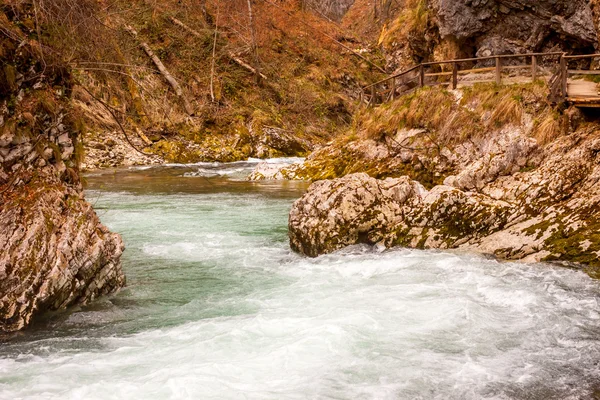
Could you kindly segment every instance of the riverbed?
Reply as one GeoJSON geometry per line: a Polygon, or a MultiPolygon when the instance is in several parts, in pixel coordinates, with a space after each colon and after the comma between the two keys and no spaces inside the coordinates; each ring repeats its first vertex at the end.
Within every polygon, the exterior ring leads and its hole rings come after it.
{"type": "Polygon", "coordinates": [[[122,264],[128,280],[126,288],[91,305],[45,316],[0,347],[0,399],[517,399],[591,399],[600,393],[600,284],[581,271],[545,264],[506,263],[471,254],[400,249],[384,251],[361,245],[312,260],[291,252],[287,239],[287,216],[291,205],[308,187],[302,182],[245,182],[245,178],[257,161],[228,164],[177,165],[123,169],[88,174],[86,195],[107,227],[123,236],[127,247],[122,264]]]}

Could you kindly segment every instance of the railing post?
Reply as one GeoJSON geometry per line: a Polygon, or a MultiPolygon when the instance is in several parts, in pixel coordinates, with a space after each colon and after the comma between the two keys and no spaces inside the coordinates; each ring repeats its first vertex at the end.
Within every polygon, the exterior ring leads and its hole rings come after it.
{"type": "Polygon", "coordinates": [[[562,56],[561,54],[560,62],[561,78],[561,92],[563,99],[566,99],[568,94],[567,92],[568,86],[568,70],[567,61],[563,54],[562,56]]]}
{"type": "Polygon", "coordinates": [[[537,56],[533,55],[531,61],[531,66],[532,82],[535,82],[537,78],[537,56]]]}
{"type": "Polygon", "coordinates": [[[425,65],[421,64],[419,70],[419,84],[421,88],[425,86],[425,73],[424,66],[425,65]]]}
{"type": "Polygon", "coordinates": [[[499,85],[501,84],[502,80],[501,72],[502,70],[502,64],[501,59],[500,57],[496,57],[495,62],[496,60],[496,84],[499,85]]]}
{"type": "Polygon", "coordinates": [[[369,102],[369,105],[371,105],[375,104],[376,98],[376,88],[374,84],[372,87],[371,85],[371,98],[369,102]]]}
{"type": "Polygon", "coordinates": [[[458,81],[458,65],[455,61],[453,64],[452,79],[452,88],[453,90],[457,89],[458,81]]]}
{"type": "Polygon", "coordinates": [[[391,100],[393,101],[395,99],[396,85],[396,80],[397,79],[393,78],[390,80],[392,81],[391,90],[391,100]]]}

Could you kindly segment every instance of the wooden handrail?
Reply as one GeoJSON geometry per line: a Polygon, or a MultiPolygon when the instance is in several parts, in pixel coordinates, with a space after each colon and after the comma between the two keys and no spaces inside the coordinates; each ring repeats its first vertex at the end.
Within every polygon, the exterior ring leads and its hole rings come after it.
{"type": "Polygon", "coordinates": [[[550,52],[546,53],[535,53],[513,54],[489,56],[473,58],[455,59],[421,63],[409,69],[388,77],[362,88],[364,90],[388,81],[394,79],[398,78],[423,67],[427,67],[436,65],[453,64],[468,62],[476,62],[500,59],[507,59],[536,57],[564,56],[564,52],[550,52]]]}
{"type": "Polygon", "coordinates": [[[567,55],[562,52],[543,53],[509,54],[470,58],[425,62],[364,87],[361,98],[365,100],[364,95],[368,88],[371,92],[371,97],[367,103],[372,104],[380,101],[385,102],[394,99],[397,93],[397,88],[401,89],[398,94],[405,94],[417,87],[431,86],[437,84],[450,85],[453,90],[457,88],[459,75],[470,73],[495,72],[495,77],[473,82],[495,82],[500,85],[502,81],[502,70],[527,68],[531,68],[531,78],[534,82],[538,76],[539,66],[538,68],[539,57],[557,57],[559,66],[549,81],[551,101],[555,104],[569,100],[568,87],[568,75],[600,75],[600,70],[568,70],[569,62],[574,60],[600,58],[600,53],[584,55],[567,55]],[[478,63],[491,60],[495,60],[494,66],[483,67],[460,70],[459,64],[467,62],[474,62],[478,63]],[[524,65],[505,65],[504,59],[530,58],[531,62],[524,65]],[[452,71],[443,69],[439,72],[432,71],[427,73],[425,69],[432,66],[452,64],[452,71]],[[427,82],[426,79],[436,77],[450,77],[450,82],[427,82]],[[409,79],[404,79],[398,88],[396,79],[416,71],[418,72],[409,79]],[[377,86],[389,81],[393,82],[382,92],[377,90],[377,86]],[[416,83],[408,84],[415,81],[416,83]]]}
{"type": "Polygon", "coordinates": [[[499,59],[520,58],[524,58],[546,56],[559,56],[565,54],[561,52],[551,52],[549,53],[534,53],[514,54],[500,55],[471,58],[459,59],[447,60],[431,62],[421,63],[425,66],[430,66],[443,64],[460,63],[464,62],[485,61],[499,59]]]}
{"type": "Polygon", "coordinates": [[[363,90],[368,89],[374,86],[378,85],[387,81],[393,79],[403,76],[421,67],[421,64],[418,65],[413,67],[409,69],[395,75],[386,78],[376,82],[367,86],[363,87],[363,90]]]}
{"type": "Polygon", "coordinates": [[[600,57],[600,54],[593,54],[589,55],[568,55],[562,56],[566,59],[572,60],[574,59],[578,59],[595,58],[600,57]]]}

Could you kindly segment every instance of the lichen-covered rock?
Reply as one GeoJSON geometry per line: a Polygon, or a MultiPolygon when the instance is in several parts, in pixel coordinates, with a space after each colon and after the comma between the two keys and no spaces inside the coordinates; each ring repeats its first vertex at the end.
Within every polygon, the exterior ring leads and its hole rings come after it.
{"type": "Polygon", "coordinates": [[[378,180],[360,173],[329,181],[320,181],[313,184],[305,195],[293,205],[289,219],[290,242],[293,249],[312,257],[358,243],[381,244],[388,247],[399,244],[420,247],[451,248],[463,243],[481,238],[504,227],[512,211],[508,203],[495,200],[479,194],[463,192],[449,186],[437,186],[428,192],[423,186],[407,177],[378,180]]]}
{"type": "Polygon", "coordinates": [[[294,180],[298,179],[296,172],[300,165],[300,163],[278,162],[272,162],[266,161],[258,164],[252,172],[246,179],[250,181],[275,180],[294,180]]]}
{"type": "MultiPolygon", "coordinates": [[[[0,70],[0,81],[10,80],[11,84],[0,89],[0,158],[0,333],[16,331],[28,325],[36,314],[49,310],[57,310],[73,304],[84,304],[100,296],[112,292],[126,284],[120,260],[124,247],[120,236],[112,233],[101,224],[91,205],[85,201],[79,175],[79,161],[82,155],[81,130],[83,126],[69,100],[72,85],[69,72],[58,60],[40,60],[37,45],[34,41],[19,43],[6,40],[0,43],[0,60],[12,69],[7,76],[8,67],[0,70]]],[[[23,37],[19,31],[13,37],[23,37]]]]}
{"type": "Polygon", "coordinates": [[[291,133],[281,129],[269,127],[260,128],[256,134],[252,128],[251,133],[253,133],[251,140],[252,144],[252,151],[251,156],[259,158],[272,158],[282,156],[302,156],[311,148],[310,144],[301,140],[291,133]]]}
{"type": "Polygon", "coordinates": [[[389,229],[400,221],[404,207],[408,207],[427,193],[421,185],[408,179],[388,179],[379,181],[363,173],[350,175],[336,180],[315,182],[303,197],[294,203],[289,218],[290,244],[294,250],[311,256],[315,256],[357,243],[376,243],[382,240],[389,229]]]}

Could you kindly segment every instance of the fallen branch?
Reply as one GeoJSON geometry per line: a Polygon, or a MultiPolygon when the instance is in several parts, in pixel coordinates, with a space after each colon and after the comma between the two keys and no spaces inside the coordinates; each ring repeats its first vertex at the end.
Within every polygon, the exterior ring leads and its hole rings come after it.
{"type": "MultiPolygon", "coordinates": [[[[154,53],[147,43],[139,40],[139,45],[153,62],[164,78],[170,85],[173,89],[177,95],[182,100],[185,110],[189,115],[193,115],[194,113],[193,109],[189,101],[183,92],[182,88],[172,75],[171,75],[162,62],[154,53]]],[[[124,27],[126,31],[130,33],[134,38],[138,39],[138,34],[130,25],[125,25],[124,27]]]]}
{"type": "Polygon", "coordinates": [[[148,154],[137,148],[130,139],[125,129],[119,120],[112,108],[102,100],[94,95],[94,94],[83,85],[79,85],[82,89],[86,91],[90,96],[104,107],[111,115],[119,127],[128,143],[134,150],[143,155],[147,157],[153,157],[153,155],[148,154]]]}
{"type": "Polygon", "coordinates": [[[228,53],[228,57],[237,64],[253,73],[253,74],[258,75],[264,80],[267,80],[267,77],[262,73],[258,71],[254,68],[248,64],[244,62],[241,58],[232,53],[228,53]]]}

